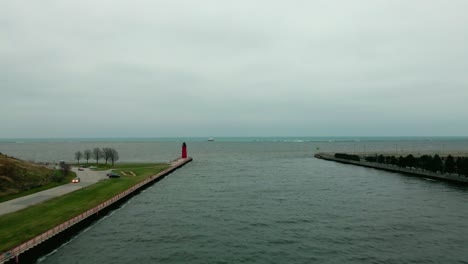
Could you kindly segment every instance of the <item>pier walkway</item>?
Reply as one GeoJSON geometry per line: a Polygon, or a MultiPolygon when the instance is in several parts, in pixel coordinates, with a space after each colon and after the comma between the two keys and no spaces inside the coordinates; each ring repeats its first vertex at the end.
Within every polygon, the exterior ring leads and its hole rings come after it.
{"type": "Polygon", "coordinates": [[[468,184],[468,177],[463,176],[463,175],[442,173],[438,173],[415,168],[404,168],[396,166],[389,164],[384,164],[373,162],[368,162],[362,159],[359,161],[337,158],[334,155],[334,153],[318,153],[314,155],[316,158],[348,164],[383,170],[394,172],[402,173],[416,176],[423,177],[440,180],[468,184]]]}

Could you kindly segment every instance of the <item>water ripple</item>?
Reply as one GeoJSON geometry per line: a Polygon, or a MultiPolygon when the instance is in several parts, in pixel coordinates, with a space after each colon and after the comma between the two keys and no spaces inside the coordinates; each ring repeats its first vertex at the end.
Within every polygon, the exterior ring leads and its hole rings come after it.
{"type": "MultiPolygon", "coordinates": [[[[43,263],[128,263],[132,262],[151,263],[400,263],[468,263],[468,225],[468,188],[380,171],[313,159],[310,150],[315,148],[316,143],[222,142],[211,144],[201,142],[194,144],[196,161],[171,175],[132,199],[127,205],[96,224],[58,251],[42,260],[43,263]]],[[[322,148],[354,148],[353,142],[343,143],[320,143],[322,148]]],[[[394,143],[373,142],[383,148],[394,149],[394,143]]]]}

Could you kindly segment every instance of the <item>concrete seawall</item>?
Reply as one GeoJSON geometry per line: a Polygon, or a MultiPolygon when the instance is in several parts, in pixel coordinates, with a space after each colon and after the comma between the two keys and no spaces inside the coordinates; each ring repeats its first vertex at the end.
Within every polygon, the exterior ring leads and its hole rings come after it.
{"type": "Polygon", "coordinates": [[[462,175],[454,174],[447,174],[437,173],[420,169],[404,168],[388,164],[384,164],[373,162],[362,161],[358,161],[336,158],[334,157],[334,153],[318,153],[314,155],[316,158],[348,164],[372,168],[394,172],[402,173],[420,177],[455,182],[459,183],[468,184],[468,178],[462,175]]]}
{"type": "Polygon", "coordinates": [[[41,234],[36,237],[25,242],[20,245],[5,252],[0,253],[0,263],[35,263],[38,258],[50,252],[64,243],[72,237],[101,217],[105,216],[109,212],[117,208],[123,203],[142,190],[152,184],[160,180],[193,160],[189,157],[185,159],[179,159],[171,162],[171,167],[155,175],[151,176],[145,180],[133,186],[125,191],[73,218],[41,234]]]}

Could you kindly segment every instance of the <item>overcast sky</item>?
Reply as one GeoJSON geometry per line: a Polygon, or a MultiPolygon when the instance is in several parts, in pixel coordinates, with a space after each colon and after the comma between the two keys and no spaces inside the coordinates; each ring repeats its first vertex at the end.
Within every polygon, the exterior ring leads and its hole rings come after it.
{"type": "Polygon", "coordinates": [[[130,137],[239,136],[468,136],[468,1],[458,0],[380,0],[338,1],[207,0],[129,1],[109,0],[51,1],[1,0],[0,8],[0,138],[31,137],[130,137]]]}

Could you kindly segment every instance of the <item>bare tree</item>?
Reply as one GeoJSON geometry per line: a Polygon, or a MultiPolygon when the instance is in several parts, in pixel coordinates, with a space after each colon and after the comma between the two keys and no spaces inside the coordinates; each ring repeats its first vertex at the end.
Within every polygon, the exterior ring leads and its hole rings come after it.
{"type": "Polygon", "coordinates": [[[115,149],[111,148],[110,151],[110,159],[112,163],[112,166],[114,166],[114,162],[118,160],[119,160],[119,155],[117,151],[115,149]]]}
{"type": "Polygon", "coordinates": [[[93,151],[93,156],[96,161],[96,164],[99,164],[99,160],[103,155],[103,153],[101,149],[99,148],[94,148],[93,151]]]}
{"type": "Polygon", "coordinates": [[[78,162],[79,165],[80,160],[83,156],[83,153],[81,151],[77,151],[76,153],[75,151],[75,158],[78,162]]]}
{"type": "Polygon", "coordinates": [[[88,165],[88,162],[92,155],[92,151],[88,149],[83,152],[83,154],[85,159],[86,159],[88,165]]]}
{"type": "Polygon", "coordinates": [[[61,166],[61,170],[63,177],[67,176],[71,170],[71,166],[68,164],[63,164],[65,165],[61,166]]]}
{"type": "Polygon", "coordinates": [[[111,155],[112,155],[112,149],[110,148],[103,148],[102,150],[103,154],[103,159],[104,157],[106,164],[105,162],[106,166],[108,161],[109,160],[111,155]]]}

